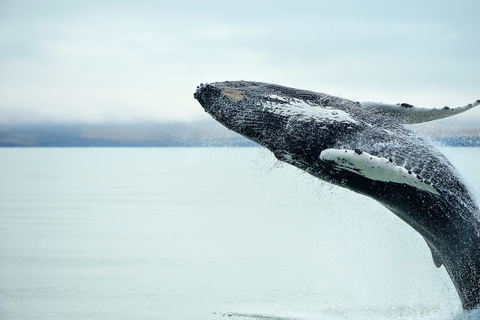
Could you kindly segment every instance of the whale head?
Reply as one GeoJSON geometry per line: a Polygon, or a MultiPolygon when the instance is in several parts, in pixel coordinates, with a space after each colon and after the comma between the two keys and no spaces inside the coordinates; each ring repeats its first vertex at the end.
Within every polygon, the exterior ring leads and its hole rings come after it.
{"type": "MultiPolygon", "coordinates": [[[[211,116],[226,127],[267,148],[273,152],[278,159],[303,168],[311,168],[314,162],[318,161],[321,151],[330,148],[346,134],[352,133],[359,124],[347,111],[335,107],[335,97],[307,91],[295,92],[295,97],[289,92],[290,88],[269,84],[256,82],[235,81],[199,85],[194,96],[211,116]]],[[[341,99],[343,103],[351,103],[352,107],[356,104],[347,100],[341,99]]]]}

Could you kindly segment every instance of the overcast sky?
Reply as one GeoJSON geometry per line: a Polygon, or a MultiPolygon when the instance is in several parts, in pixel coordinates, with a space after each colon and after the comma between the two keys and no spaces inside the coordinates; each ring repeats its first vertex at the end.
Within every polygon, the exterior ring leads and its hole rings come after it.
{"type": "MultiPolygon", "coordinates": [[[[0,123],[49,121],[82,122],[164,120],[201,120],[206,116],[192,95],[199,83],[230,80],[249,80],[269,82],[327,93],[359,101],[405,102],[417,105],[438,107],[464,105],[480,98],[480,2],[476,0],[467,1],[419,0],[308,1],[214,0],[134,1],[0,0],[0,123]]],[[[458,118],[480,120],[480,107],[458,118]]]]}

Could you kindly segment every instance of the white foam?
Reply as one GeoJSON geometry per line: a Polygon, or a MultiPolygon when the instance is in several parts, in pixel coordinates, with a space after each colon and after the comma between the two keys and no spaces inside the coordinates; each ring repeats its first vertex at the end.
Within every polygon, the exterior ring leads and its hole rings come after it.
{"type": "Polygon", "coordinates": [[[388,159],[371,155],[365,152],[361,152],[353,150],[331,149],[326,149],[321,152],[320,157],[321,160],[332,161],[335,163],[335,167],[339,169],[344,169],[372,180],[405,184],[439,195],[439,191],[428,181],[420,178],[419,176],[403,167],[396,165],[388,159]]]}

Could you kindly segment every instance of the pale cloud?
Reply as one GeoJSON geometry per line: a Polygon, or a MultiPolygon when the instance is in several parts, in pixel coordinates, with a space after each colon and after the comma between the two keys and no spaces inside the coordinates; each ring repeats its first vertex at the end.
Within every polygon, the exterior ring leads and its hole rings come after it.
{"type": "MultiPolygon", "coordinates": [[[[407,102],[425,106],[462,105],[480,98],[480,80],[478,76],[480,65],[478,34],[480,23],[476,15],[480,6],[477,1],[444,2],[440,1],[405,1],[401,2],[369,1],[244,1],[240,2],[214,1],[43,1],[9,0],[0,2],[0,121],[78,121],[87,122],[155,120],[192,120],[205,117],[192,95],[198,83],[241,79],[271,82],[338,95],[355,100],[375,100],[387,102],[407,102]]],[[[473,110],[467,115],[480,118],[480,110],[473,110]]]]}

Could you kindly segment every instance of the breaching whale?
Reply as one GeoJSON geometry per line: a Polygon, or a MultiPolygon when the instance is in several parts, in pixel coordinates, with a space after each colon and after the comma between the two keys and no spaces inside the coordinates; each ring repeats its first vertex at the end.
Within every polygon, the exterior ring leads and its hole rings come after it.
{"type": "Polygon", "coordinates": [[[295,166],[316,177],[375,199],[420,233],[430,248],[435,266],[444,266],[453,282],[465,310],[480,308],[480,210],[454,167],[430,142],[406,128],[401,124],[430,121],[463,112],[480,104],[480,100],[462,107],[454,108],[418,108],[408,104],[393,105],[370,102],[357,102],[329,95],[260,82],[230,81],[199,85],[194,95],[206,112],[226,127],[269,149],[280,160],[295,166]]]}

